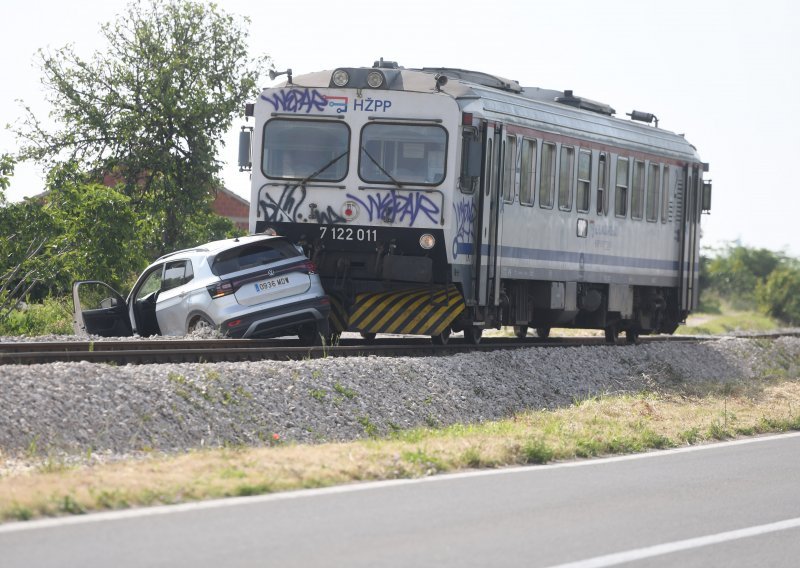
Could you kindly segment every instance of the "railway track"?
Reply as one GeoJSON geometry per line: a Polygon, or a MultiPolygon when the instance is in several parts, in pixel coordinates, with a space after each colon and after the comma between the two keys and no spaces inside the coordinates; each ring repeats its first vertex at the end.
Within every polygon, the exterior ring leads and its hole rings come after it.
{"type": "MultiPolygon", "coordinates": [[[[298,360],[311,358],[361,356],[412,356],[416,357],[448,355],[465,352],[532,347],[556,347],[604,345],[603,337],[559,337],[542,340],[534,337],[524,339],[497,337],[486,338],[477,346],[455,337],[446,345],[434,345],[425,337],[390,337],[380,337],[368,344],[358,339],[343,338],[337,345],[324,347],[300,347],[295,340],[285,339],[258,340],[215,339],[199,340],[79,341],[44,342],[12,342],[0,343],[0,365],[19,364],[29,365],[62,362],[86,361],[95,363],[124,364],[274,360],[298,360]]],[[[692,336],[643,336],[642,341],[696,341],[702,339],[692,336]]]]}

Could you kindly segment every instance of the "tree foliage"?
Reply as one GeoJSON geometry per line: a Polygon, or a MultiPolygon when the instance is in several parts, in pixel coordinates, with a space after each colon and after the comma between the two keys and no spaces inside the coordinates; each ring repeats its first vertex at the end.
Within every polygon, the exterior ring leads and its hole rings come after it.
{"type": "Polygon", "coordinates": [[[100,279],[122,289],[146,263],[138,226],[138,217],[129,198],[115,189],[92,182],[69,166],[53,169],[48,179],[48,191],[46,196],[0,206],[0,233],[8,237],[0,240],[0,319],[22,299],[41,299],[51,295],[60,296],[69,293],[72,281],[80,279],[100,279]]]}
{"type": "Polygon", "coordinates": [[[234,115],[242,110],[243,102],[257,93],[257,81],[267,59],[248,57],[246,20],[232,16],[213,5],[189,0],[133,1],[116,21],[101,27],[108,46],[88,60],[79,57],[70,45],[52,52],[38,52],[51,117],[59,125],[51,131],[27,107],[27,117],[15,130],[23,142],[21,158],[36,160],[48,166],[65,161],[76,164],[80,170],[91,172],[97,180],[111,175],[133,206],[147,221],[143,227],[148,237],[148,253],[161,253],[213,237],[219,221],[210,215],[211,193],[220,185],[218,153],[223,135],[230,129],[234,115]]]}
{"type": "Polygon", "coordinates": [[[795,261],[780,266],[773,270],[769,275],[759,286],[757,290],[757,296],[762,308],[767,314],[792,325],[800,324],[800,268],[795,261]]]}
{"type": "Polygon", "coordinates": [[[702,273],[701,288],[704,298],[711,296],[721,299],[736,308],[751,309],[758,309],[764,313],[788,323],[796,324],[800,322],[800,262],[782,253],[763,249],[750,248],[739,245],[730,245],[711,257],[704,257],[701,266],[702,273]]]}
{"type": "Polygon", "coordinates": [[[0,204],[5,201],[5,190],[10,186],[10,179],[14,174],[15,161],[14,157],[9,154],[2,154],[0,157],[0,204]]]}

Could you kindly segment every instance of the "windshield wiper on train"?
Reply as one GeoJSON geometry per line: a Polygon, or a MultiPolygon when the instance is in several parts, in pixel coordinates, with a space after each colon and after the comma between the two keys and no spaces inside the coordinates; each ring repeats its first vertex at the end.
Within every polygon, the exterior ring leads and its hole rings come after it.
{"type": "Polygon", "coordinates": [[[298,182],[295,187],[303,185],[315,179],[319,175],[329,168],[350,152],[347,149],[345,152],[334,158],[327,163],[319,169],[305,178],[298,182]]]}
{"type": "Polygon", "coordinates": [[[371,154],[366,150],[364,146],[359,147],[379,170],[396,185],[399,189],[403,189],[403,185],[397,180],[389,174],[389,172],[385,170],[371,154]]]}

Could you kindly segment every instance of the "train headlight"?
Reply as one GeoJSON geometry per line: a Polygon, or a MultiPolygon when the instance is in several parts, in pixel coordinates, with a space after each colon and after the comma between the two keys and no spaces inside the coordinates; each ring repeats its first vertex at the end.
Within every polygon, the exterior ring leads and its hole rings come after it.
{"type": "Polygon", "coordinates": [[[367,76],[367,83],[371,88],[377,88],[381,87],[384,81],[384,75],[378,71],[370,71],[367,76]]]}
{"type": "Polygon", "coordinates": [[[435,237],[432,235],[427,233],[420,236],[419,243],[423,249],[428,250],[434,247],[436,242],[435,237]]]}
{"type": "Polygon", "coordinates": [[[347,85],[350,79],[349,73],[345,70],[339,69],[333,72],[332,76],[332,80],[334,84],[338,87],[343,87],[347,85]]]}

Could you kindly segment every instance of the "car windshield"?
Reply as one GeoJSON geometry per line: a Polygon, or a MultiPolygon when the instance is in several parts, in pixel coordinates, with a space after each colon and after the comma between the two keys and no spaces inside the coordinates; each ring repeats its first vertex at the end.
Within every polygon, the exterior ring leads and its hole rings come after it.
{"type": "Polygon", "coordinates": [[[311,178],[323,181],[341,181],[347,174],[349,147],[349,129],[345,123],[339,122],[286,119],[272,119],[265,125],[262,170],[268,178],[306,180],[311,178]]]}
{"type": "Polygon", "coordinates": [[[364,181],[375,183],[437,185],[443,181],[445,175],[447,136],[446,129],[437,125],[419,125],[372,123],[362,129],[359,174],[364,181]]]}
{"type": "Polygon", "coordinates": [[[246,244],[217,254],[212,264],[211,269],[214,274],[220,276],[272,263],[276,261],[303,256],[294,246],[284,239],[270,239],[246,244]]]}

